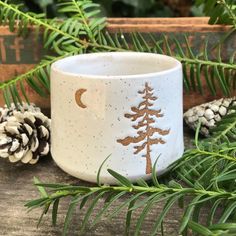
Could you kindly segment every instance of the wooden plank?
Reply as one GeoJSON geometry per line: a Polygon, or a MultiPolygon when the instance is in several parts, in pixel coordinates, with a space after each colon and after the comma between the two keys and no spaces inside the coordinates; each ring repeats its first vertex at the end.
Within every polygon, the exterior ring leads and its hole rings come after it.
{"type": "MultiPolygon", "coordinates": [[[[109,25],[112,24],[117,24],[121,25],[130,24],[137,24],[135,25],[144,24],[165,24],[169,26],[169,25],[174,24],[180,24],[185,23],[186,25],[187,21],[189,24],[203,24],[206,26],[208,25],[209,17],[177,17],[167,18],[169,17],[163,18],[150,17],[142,18],[135,17],[133,18],[127,18],[123,17],[121,18],[108,18],[107,22],[108,20],[109,25]]],[[[217,25],[213,25],[214,28],[217,25]]]]}
{"type": "Polygon", "coordinates": [[[185,24],[180,24],[182,25],[177,24],[169,25],[167,28],[166,24],[152,24],[154,25],[142,24],[138,25],[132,24],[126,24],[122,26],[117,25],[112,23],[109,27],[109,31],[111,32],[115,32],[119,29],[123,32],[156,32],[160,32],[164,33],[165,32],[172,32],[174,31],[179,33],[180,32],[186,32],[184,33],[191,32],[225,32],[225,31],[230,28],[226,26],[218,26],[213,28],[210,26],[206,27],[203,23],[203,25],[185,24]]]}
{"type": "Polygon", "coordinates": [[[181,17],[179,18],[109,18],[108,21],[109,25],[108,26],[110,32],[115,32],[119,29],[123,32],[129,32],[133,31],[144,32],[202,32],[224,32],[229,30],[231,26],[221,25],[208,25],[209,17],[181,17]]]}

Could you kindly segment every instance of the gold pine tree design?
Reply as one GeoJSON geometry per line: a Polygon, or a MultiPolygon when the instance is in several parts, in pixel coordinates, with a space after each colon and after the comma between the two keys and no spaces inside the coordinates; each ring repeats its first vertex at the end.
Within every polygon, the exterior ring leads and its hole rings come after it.
{"type": "Polygon", "coordinates": [[[166,130],[161,129],[154,126],[155,121],[154,117],[159,118],[164,116],[164,114],[161,114],[161,109],[157,110],[150,109],[153,105],[152,101],[156,101],[157,97],[153,96],[153,89],[146,82],[144,90],[137,92],[142,95],[143,101],[136,107],[131,107],[132,114],[125,114],[124,117],[131,119],[132,122],[139,120],[137,124],[132,126],[137,132],[137,136],[134,137],[128,136],[123,139],[118,139],[117,142],[123,144],[121,145],[127,146],[133,143],[133,144],[140,143],[140,145],[134,146],[134,154],[137,154],[144,150],[145,150],[146,154],[142,156],[146,158],[146,174],[150,174],[152,170],[151,151],[151,146],[156,144],[163,144],[167,143],[161,137],[155,138],[152,136],[157,133],[161,136],[169,135],[170,129],[166,130]]]}

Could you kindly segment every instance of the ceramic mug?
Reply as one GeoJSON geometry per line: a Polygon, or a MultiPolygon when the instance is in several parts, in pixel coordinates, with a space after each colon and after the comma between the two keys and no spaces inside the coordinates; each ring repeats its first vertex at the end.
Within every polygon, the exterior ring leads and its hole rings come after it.
{"type": "Polygon", "coordinates": [[[181,63],[175,59],[167,56],[149,53],[127,52],[109,52],[107,53],[95,53],[72,56],[59,60],[52,64],[51,71],[51,116],[52,120],[51,151],[53,158],[59,167],[71,175],[90,182],[95,182],[98,170],[103,161],[110,155],[103,167],[100,176],[101,183],[114,183],[115,179],[107,172],[108,167],[133,181],[139,178],[149,179],[154,161],[158,158],[156,165],[157,174],[161,175],[169,165],[182,156],[184,147],[183,143],[182,78],[182,70],[181,63]]]}

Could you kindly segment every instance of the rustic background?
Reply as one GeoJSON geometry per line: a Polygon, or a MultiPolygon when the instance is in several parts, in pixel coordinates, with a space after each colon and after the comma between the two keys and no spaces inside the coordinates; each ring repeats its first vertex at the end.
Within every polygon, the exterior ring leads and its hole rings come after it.
{"type": "MultiPolygon", "coordinates": [[[[214,25],[208,25],[208,17],[187,17],[183,18],[109,18],[107,29],[112,33],[121,31],[125,34],[129,32],[142,32],[144,35],[152,32],[158,40],[163,32],[168,36],[175,35],[179,40],[183,42],[181,46],[184,48],[186,46],[183,37],[183,33],[185,33],[192,47],[197,51],[202,50],[204,46],[203,43],[207,36],[209,40],[209,47],[214,44],[228,31],[230,26],[214,25]]],[[[0,82],[5,81],[17,75],[25,72],[31,68],[40,61],[41,58],[47,53],[42,44],[42,37],[36,37],[33,28],[32,28],[27,38],[18,37],[15,33],[9,32],[8,27],[0,26],[0,82]]],[[[184,94],[184,108],[185,110],[190,107],[221,96],[221,94],[213,98],[206,88],[203,96],[195,91],[188,94],[184,94]]],[[[236,44],[236,34],[233,34],[225,43],[222,52],[224,53],[223,58],[227,58],[235,52],[236,44]]],[[[49,99],[41,98],[37,95],[27,86],[26,90],[29,95],[30,100],[43,108],[50,108],[50,103],[49,99]]],[[[215,58],[217,53],[215,49],[210,52],[210,58],[215,58]]],[[[1,95],[0,100],[0,105],[5,104],[1,95]]]]}

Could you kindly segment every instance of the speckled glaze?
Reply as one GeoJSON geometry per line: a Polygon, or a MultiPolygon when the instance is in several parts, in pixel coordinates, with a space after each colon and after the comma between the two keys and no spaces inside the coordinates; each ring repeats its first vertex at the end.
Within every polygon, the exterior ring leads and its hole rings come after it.
{"type": "Polygon", "coordinates": [[[110,53],[99,53],[79,55],[65,58],[54,63],[51,69],[51,112],[52,122],[51,126],[52,132],[51,136],[52,146],[51,151],[54,159],[58,166],[71,175],[90,182],[96,182],[97,171],[106,157],[110,156],[104,165],[100,175],[101,182],[111,184],[116,182],[107,171],[107,167],[112,169],[134,181],[139,178],[149,179],[150,175],[146,170],[147,152],[146,147],[142,150],[135,154],[135,146],[139,146],[145,142],[149,145],[150,158],[152,165],[158,157],[156,168],[159,175],[163,173],[170,164],[181,157],[184,148],[183,143],[183,130],[182,91],[182,72],[181,63],[173,58],[162,55],[147,53],[125,52],[114,52],[110,53]],[[148,129],[145,125],[135,128],[142,118],[141,114],[136,120],[126,114],[134,114],[135,109],[140,105],[139,110],[145,109],[142,105],[146,89],[152,95],[149,110],[155,110],[158,115],[149,117],[154,121],[150,123],[158,132],[148,133],[153,136],[141,135],[148,129]],[[125,145],[120,140],[124,140],[129,136],[133,142],[125,145]],[[138,136],[147,137],[138,143],[138,136]]]}

